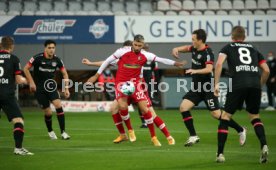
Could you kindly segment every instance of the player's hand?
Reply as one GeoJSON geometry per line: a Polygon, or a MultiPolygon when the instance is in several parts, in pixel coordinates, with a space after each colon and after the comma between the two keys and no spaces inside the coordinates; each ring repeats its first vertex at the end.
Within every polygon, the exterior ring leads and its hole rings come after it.
{"type": "Polygon", "coordinates": [[[70,94],[69,89],[65,89],[64,95],[66,99],[70,97],[70,94]]]}
{"type": "Polygon", "coordinates": [[[179,58],[179,53],[177,48],[173,48],[172,51],[172,53],[173,57],[178,58],[179,58]]]}
{"type": "Polygon", "coordinates": [[[29,84],[30,90],[31,92],[35,92],[36,90],[36,86],[34,82],[33,82],[29,84]]]}
{"type": "Polygon", "coordinates": [[[99,76],[99,74],[97,72],[94,76],[90,77],[87,81],[87,83],[95,83],[97,80],[99,76]]]}
{"type": "Polygon", "coordinates": [[[185,73],[188,74],[192,74],[190,75],[197,74],[197,70],[192,69],[188,69],[188,71],[187,69],[185,73]]]}
{"type": "Polygon", "coordinates": [[[186,60],[182,60],[184,61],[178,62],[176,60],[175,65],[175,66],[179,68],[183,68],[183,65],[184,67],[187,63],[187,61],[186,60]]]}
{"type": "Polygon", "coordinates": [[[217,97],[219,97],[220,89],[219,90],[219,85],[217,84],[216,83],[214,91],[214,95],[217,97]]]}
{"type": "Polygon", "coordinates": [[[83,64],[87,65],[91,64],[90,63],[89,59],[85,58],[83,58],[82,61],[83,64]]]}

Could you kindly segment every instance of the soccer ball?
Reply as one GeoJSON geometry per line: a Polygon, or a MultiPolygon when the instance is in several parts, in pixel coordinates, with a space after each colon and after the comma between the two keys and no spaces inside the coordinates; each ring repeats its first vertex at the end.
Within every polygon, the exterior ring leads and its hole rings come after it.
{"type": "Polygon", "coordinates": [[[125,82],[120,86],[120,91],[124,94],[128,96],[133,94],[135,90],[135,86],[133,82],[129,81],[125,82]]]}

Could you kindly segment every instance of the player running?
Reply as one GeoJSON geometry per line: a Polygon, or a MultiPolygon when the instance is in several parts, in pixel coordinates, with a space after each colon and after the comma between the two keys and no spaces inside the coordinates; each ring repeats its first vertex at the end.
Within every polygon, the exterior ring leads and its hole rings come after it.
{"type": "Polygon", "coordinates": [[[31,58],[24,68],[24,72],[27,78],[30,83],[30,91],[35,92],[35,96],[37,100],[44,112],[44,118],[46,126],[48,130],[48,134],[51,139],[55,140],[57,137],[52,127],[52,111],[50,107],[51,102],[55,107],[59,124],[62,139],[67,140],[71,138],[65,131],[65,117],[64,112],[62,107],[59,93],[56,88],[57,86],[55,81],[53,79],[56,71],[58,68],[61,72],[66,85],[65,88],[64,94],[66,98],[69,98],[70,94],[68,87],[69,78],[67,72],[63,63],[61,59],[55,55],[56,44],[55,41],[50,40],[46,40],[44,44],[45,48],[43,53],[39,53],[31,58]],[[29,70],[34,66],[34,80],[29,70]]]}
{"type": "MultiPolygon", "coordinates": [[[[136,35],[133,42],[132,47],[126,47],[118,49],[118,50],[105,60],[105,61],[101,66],[96,74],[89,79],[88,82],[93,83],[97,80],[99,76],[106,67],[115,60],[119,59],[118,64],[118,68],[116,76],[115,86],[116,94],[116,99],[118,102],[119,108],[119,112],[127,126],[129,130],[131,127],[128,110],[128,100],[131,99],[134,103],[138,102],[138,106],[141,110],[151,135],[151,140],[155,146],[161,146],[161,145],[157,138],[155,134],[155,130],[153,124],[153,119],[151,111],[147,108],[147,100],[142,89],[141,88],[137,88],[139,83],[141,71],[142,66],[149,60],[151,61],[155,61],[163,63],[169,65],[179,66],[183,66],[184,64],[180,62],[174,61],[167,59],[157,57],[151,53],[145,51],[141,51],[144,45],[144,37],[141,35],[136,35]],[[122,93],[119,89],[121,84],[127,81],[133,81],[136,87],[134,92],[131,96],[127,96],[122,93]]],[[[131,141],[131,135],[130,138],[131,141]]]]}
{"type": "MultiPolygon", "coordinates": [[[[197,105],[202,101],[204,101],[208,109],[213,117],[219,120],[221,119],[221,112],[219,104],[218,99],[210,89],[211,82],[213,69],[214,55],[210,47],[206,43],[207,34],[203,29],[199,29],[192,32],[192,46],[187,45],[174,48],[173,47],[172,54],[174,57],[179,58],[179,52],[192,52],[192,68],[187,70],[186,69],[186,74],[192,74],[192,82],[193,88],[187,93],[186,93],[180,106],[180,111],[182,115],[184,123],[189,132],[190,136],[184,145],[185,146],[191,146],[199,141],[200,139],[195,130],[193,122],[193,118],[190,111],[193,107],[197,105]],[[203,88],[205,83],[207,85],[205,89],[203,88]],[[206,90],[209,89],[209,91],[206,90]]],[[[233,128],[238,132],[240,145],[243,146],[246,140],[246,129],[237,124],[234,120],[230,119],[229,126],[233,128]]]]}
{"type": "Polygon", "coordinates": [[[233,80],[232,88],[232,92],[228,91],[224,108],[218,128],[218,145],[217,156],[216,161],[220,163],[225,162],[225,158],[223,154],[225,142],[226,142],[228,134],[228,126],[230,126],[231,117],[236,111],[238,109],[242,108],[244,101],[246,105],[246,110],[249,114],[250,121],[254,128],[256,134],[260,142],[261,150],[260,163],[264,163],[267,162],[268,153],[268,149],[264,127],[264,126],[260,118],[259,111],[261,99],[261,88],[266,82],[268,78],[269,74],[269,68],[264,59],[263,55],[254,47],[249,43],[244,42],[245,38],[245,29],[240,26],[235,26],[232,30],[231,34],[233,42],[228,44],[222,48],[219,54],[215,70],[215,95],[218,96],[219,94],[219,84],[222,68],[223,63],[227,60],[230,76],[233,80]],[[261,77],[259,68],[262,70],[261,77]]]}
{"type": "Polygon", "coordinates": [[[27,80],[21,75],[20,64],[18,57],[10,53],[14,50],[14,39],[9,36],[5,36],[1,38],[1,43],[3,50],[0,51],[0,87],[1,91],[0,96],[0,110],[3,110],[7,116],[9,121],[13,123],[14,127],[13,131],[13,135],[15,143],[14,154],[19,155],[35,155],[30,152],[22,146],[25,131],[24,130],[24,125],[23,116],[20,110],[19,106],[15,97],[15,91],[16,87],[15,84],[27,84],[27,80]]]}

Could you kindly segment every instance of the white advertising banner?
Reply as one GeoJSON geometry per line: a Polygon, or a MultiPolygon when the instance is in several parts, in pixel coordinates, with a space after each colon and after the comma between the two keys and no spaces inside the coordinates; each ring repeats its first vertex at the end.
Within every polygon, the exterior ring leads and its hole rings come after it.
{"type": "MultiPolygon", "coordinates": [[[[110,107],[113,102],[114,101],[87,101],[89,102],[83,101],[62,101],[62,104],[64,112],[100,112],[98,111],[104,112],[108,112],[110,111],[110,107]]],[[[133,112],[134,110],[133,106],[131,104],[128,109],[129,109],[130,112],[133,112]]],[[[55,111],[55,109],[53,105],[51,103],[51,107],[52,111],[55,111]]]]}
{"type": "Polygon", "coordinates": [[[265,41],[276,41],[276,15],[272,15],[256,16],[253,15],[249,16],[115,16],[115,43],[121,43],[128,39],[132,40],[135,34],[142,34],[145,38],[146,42],[158,43],[177,42],[191,42],[191,35],[193,31],[200,28],[205,29],[208,35],[207,40],[209,42],[226,42],[231,41],[231,35],[230,37],[231,30],[234,26],[239,25],[245,27],[247,33],[247,37],[246,41],[256,41],[260,42],[265,41]]]}

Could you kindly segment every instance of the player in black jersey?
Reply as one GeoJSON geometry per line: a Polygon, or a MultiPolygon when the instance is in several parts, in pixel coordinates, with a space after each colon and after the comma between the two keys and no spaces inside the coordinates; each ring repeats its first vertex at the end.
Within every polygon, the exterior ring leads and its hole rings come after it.
{"type": "MultiPolygon", "coordinates": [[[[58,69],[60,70],[63,76],[65,83],[68,85],[69,78],[67,72],[61,59],[55,55],[56,42],[51,40],[46,40],[44,44],[45,48],[43,53],[39,53],[31,58],[24,68],[24,72],[30,84],[30,91],[35,92],[35,96],[44,112],[44,116],[46,125],[48,130],[48,134],[51,139],[58,139],[52,127],[52,112],[50,106],[51,102],[55,107],[60,128],[61,134],[62,139],[70,139],[70,137],[65,131],[65,121],[64,112],[61,103],[60,96],[56,88],[56,84],[53,79],[56,71],[58,69]],[[34,80],[32,77],[29,70],[34,66],[34,80]]],[[[67,99],[70,95],[70,93],[66,85],[64,94],[67,99]]]]}
{"type": "Polygon", "coordinates": [[[8,120],[14,124],[13,134],[15,142],[14,154],[21,155],[32,155],[34,154],[22,147],[24,133],[24,125],[23,116],[20,110],[19,106],[15,97],[15,92],[16,84],[27,84],[27,80],[23,77],[22,78],[20,67],[20,62],[17,56],[11,54],[14,48],[14,42],[13,38],[8,36],[3,36],[1,42],[3,50],[0,51],[0,90],[1,88],[0,97],[0,110],[2,109],[8,117],[8,120]]]}
{"type": "Polygon", "coordinates": [[[214,93],[217,97],[219,94],[219,82],[224,61],[227,60],[230,76],[232,79],[232,93],[229,89],[228,91],[224,108],[218,128],[218,148],[216,162],[224,162],[225,158],[223,154],[224,148],[225,143],[227,139],[229,121],[236,110],[241,108],[245,101],[246,106],[246,110],[249,114],[250,119],[261,145],[261,152],[260,163],[264,163],[267,162],[268,150],[265,133],[264,127],[259,115],[259,111],[261,98],[261,86],[265,84],[268,78],[269,74],[269,69],[263,56],[260,52],[249,43],[244,42],[245,38],[245,29],[240,26],[235,26],[232,30],[232,38],[233,42],[228,44],[220,51],[216,65],[215,72],[215,91],[214,93]],[[260,77],[260,69],[263,70],[260,77]]]}
{"type": "MultiPolygon", "coordinates": [[[[186,74],[191,74],[192,78],[192,85],[190,91],[183,97],[183,101],[180,105],[180,111],[182,115],[184,123],[189,132],[190,136],[184,145],[185,146],[191,146],[199,141],[200,139],[197,135],[194,127],[193,120],[190,110],[197,105],[202,101],[204,101],[209,111],[210,110],[213,117],[220,120],[221,118],[221,112],[218,99],[214,94],[211,87],[212,81],[213,64],[214,60],[214,55],[210,47],[206,44],[206,40],[207,36],[205,30],[199,29],[192,32],[192,46],[187,45],[174,48],[173,47],[172,54],[174,57],[179,58],[179,52],[192,52],[192,68],[187,70],[186,69],[186,74]]],[[[235,129],[239,134],[239,141],[241,146],[245,145],[246,137],[246,129],[242,127],[233,120],[231,119],[229,126],[235,129]]]]}

